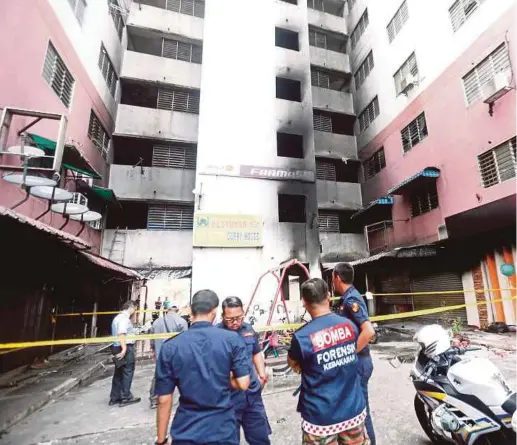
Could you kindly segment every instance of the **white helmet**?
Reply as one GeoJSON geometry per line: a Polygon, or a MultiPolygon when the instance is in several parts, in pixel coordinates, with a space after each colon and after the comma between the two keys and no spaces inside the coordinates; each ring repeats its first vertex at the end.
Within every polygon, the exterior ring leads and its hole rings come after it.
{"type": "Polygon", "coordinates": [[[418,332],[414,336],[413,340],[421,346],[423,352],[427,357],[432,358],[450,349],[451,345],[451,340],[447,331],[441,325],[430,325],[424,327],[418,332]]]}

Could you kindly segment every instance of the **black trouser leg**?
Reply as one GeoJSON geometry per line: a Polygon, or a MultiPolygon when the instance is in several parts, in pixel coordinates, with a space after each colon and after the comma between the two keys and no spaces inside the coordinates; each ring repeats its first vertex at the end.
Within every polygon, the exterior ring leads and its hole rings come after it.
{"type": "Polygon", "coordinates": [[[126,353],[127,363],[121,367],[122,371],[122,389],[121,393],[122,399],[129,399],[132,397],[131,392],[131,386],[133,378],[135,367],[135,361],[134,346],[128,344],[126,353]]]}
{"type": "MultiPolygon", "coordinates": [[[[122,399],[123,374],[122,367],[115,368],[112,381],[112,386],[110,396],[110,400],[114,402],[122,399]]],[[[119,353],[122,348],[115,346],[112,349],[112,353],[115,355],[119,353]]]]}

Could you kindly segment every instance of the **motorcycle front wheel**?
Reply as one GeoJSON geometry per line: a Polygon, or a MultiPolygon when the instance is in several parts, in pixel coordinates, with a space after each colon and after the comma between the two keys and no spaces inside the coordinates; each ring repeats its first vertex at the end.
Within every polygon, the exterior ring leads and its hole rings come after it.
{"type": "Polygon", "coordinates": [[[414,404],[415,412],[418,420],[422,428],[428,437],[434,445],[450,445],[450,443],[437,434],[433,429],[431,423],[430,417],[427,410],[424,402],[420,399],[418,395],[415,395],[414,404]]]}

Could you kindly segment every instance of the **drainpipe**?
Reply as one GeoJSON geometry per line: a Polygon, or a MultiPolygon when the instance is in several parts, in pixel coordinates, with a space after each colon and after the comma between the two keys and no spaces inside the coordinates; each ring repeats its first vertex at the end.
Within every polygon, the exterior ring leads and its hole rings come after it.
{"type": "MultiPolygon", "coordinates": [[[[92,317],[91,332],[91,338],[96,337],[97,329],[97,316],[95,313],[92,317]]],[[[93,312],[96,313],[98,310],[98,303],[97,300],[94,304],[93,308],[93,312]]]]}

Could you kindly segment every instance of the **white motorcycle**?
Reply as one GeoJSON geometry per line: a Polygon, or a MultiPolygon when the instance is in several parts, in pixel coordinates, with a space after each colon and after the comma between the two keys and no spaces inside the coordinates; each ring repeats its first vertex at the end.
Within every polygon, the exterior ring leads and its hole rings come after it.
{"type": "Polygon", "coordinates": [[[509,387],[499,369],[489,359],[466,357],[465,353],[481,349],[473,347],[463,348],[451,347],[451,340],[446,330],[437,325],[425,326],[413,339],[422,346],[410,374],[417,392],[414,402],[416,414],[420,424],[427,435],[435,445],[515,445],[517,425],[516,402],[516,393],[509,387]]]}

